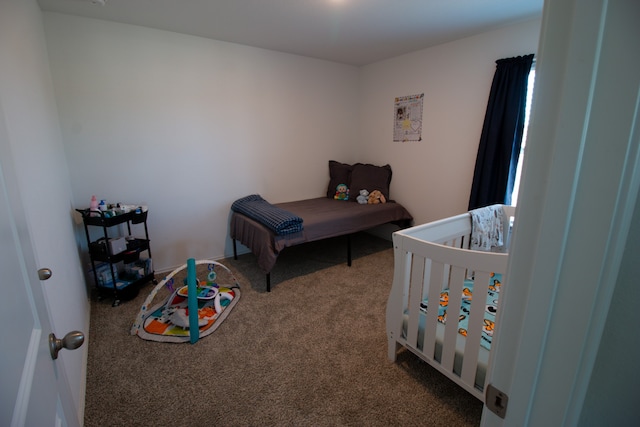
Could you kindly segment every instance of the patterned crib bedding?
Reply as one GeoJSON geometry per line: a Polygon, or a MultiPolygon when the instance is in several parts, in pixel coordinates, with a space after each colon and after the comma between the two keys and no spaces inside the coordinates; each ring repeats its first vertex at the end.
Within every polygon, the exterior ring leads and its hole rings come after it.
{"type": "MultiPolygon", "coordinates": [[[[475,382],[478,389],[482,389],[485,380],[489,357],[489,352],[495,327],[495,319],[502,279],[502,274],[492,274],[486,295],[482,336],[475,382]]],[[[464,281],[462,300],[458,315],[458,333],[456,343],[456,351],[453,371],[460,376],[462,369],[462,357],[464,350],[469,315],[474,293],[474,282],[471,278],[464,281]]],[[[449,307],[449,289],[445,288],[440,294],[438,305],[438,324],[436,330],[436,345],[434,359],[440,362],[442,353],[442,339],[444,335],[444,326],[451,315],[447,314],[449,307]]],[[[426,315],[428,308],[428,301],[426,297],[420,304],[420,314],[418,336],[418,347],[422,352],[423,348],[426,315]]],[[[402,334],[405,339],[408,321],[408,315],[405,311],[402,334]]],[[[478,297],[482,298],[481,292],[478,297]]]]}
{"type": "MultiPolygon", "coordinates": [[[[481,340],[481,345],[488,350],[490,350],[493,334],[495,327],[495,318],[502,279],[502,274],[492,274],[486,295],[486,299],[484,315],[484,321],[481,340]]],[[[470,313],[471,303],[473,296],[474,281],[468,278],[464,283],[462,294],[462,300],[458,317],[458,333],[464,336],[467,336],[468,317],[470,313]]],[[[438,307],[438,322],[446,325],[449,297],[449,289],[447,288],[441,292],[438,307]]],[[[426,316],[428,308],[428,299],[424,299],[420,304],[420,308],[423,313],[422,317],[426,316]]]]}

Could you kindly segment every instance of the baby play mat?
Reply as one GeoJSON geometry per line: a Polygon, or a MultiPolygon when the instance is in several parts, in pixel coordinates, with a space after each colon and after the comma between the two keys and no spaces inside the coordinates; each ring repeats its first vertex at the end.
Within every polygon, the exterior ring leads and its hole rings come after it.
{"type": "Polygon", "coordinates": [[[225,266],[215,261],[189,259],[186,264],[177,268],[164,278],[152,291],[145,301],[131,329],[131,334],[147,340],[178,343],[187,342],[196,343],[199,338],[207,336],[217,329],[240,299],[240,287],[232,272],[225,266]],[[166,286],[171,293],[164,302],[151,306],[159,290],[166,286]],[[207,265],[207,280],[200,281],[196,276],[196,265],[207,265]],[[184,283],[177,284],[173,276],[186,269],[187,273],[184,283]],[[221,276],[228,276],[233,284],[221,284],[221,276]]]}

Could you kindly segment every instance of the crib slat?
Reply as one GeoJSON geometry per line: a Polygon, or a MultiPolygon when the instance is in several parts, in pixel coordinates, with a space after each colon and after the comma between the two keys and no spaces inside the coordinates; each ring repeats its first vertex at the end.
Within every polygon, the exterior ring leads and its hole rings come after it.
{"type": "Polygon", "coordinates": [[[398,308],[400,308],[403,310],[409,306],[410,280],[413,257],[412,253],[405,252],[404,259],[404,263],[399,262],[399,268],[402,272],[403,276],[399,278],[402,289],[402,306],[398,308]]]}
{"type": "Polygon", "coordinates": [[[473,386],[475,383],[475,379],[478,366],[478,359],[484,321],[485,305],[490,275],[488,272],[476,271],[473,287],[473,296],[471,303],[464,356],[461,377],[464,382],[473,386]]]}
{"type": "Polygon", "coordinates": [[[449,301],[447,311],[447,319],[445,327],[445,335],[443,345],[442,365],[448,370],[453,370],[455,358],[458,329],[458,317],[461,304],[463,284],[467,270],[463,267],[451,266],[451,277],[449,285],[449,301]]]}
{"type": "Polygon", "coordinates": [[[419,322],[420,304],[422,296],[420,290],[422,287],[425,265],[425,258],[413,254],[412,258],[412,262],[410,282],[409,302],[408,306],[409,314],[409,321],[407,327],[407,342],[412,346],[418,348],[418,340],[419,322]]]}
{"type": "Polygon", "coordinates": [[[424,356],[430,361],[436,359],[436,339],[438,322],[437,322],[440,294],[442,290],[441,286],[443,279],[445,266],[441,263],[428,260],[429,269],[425,273],[421,287],[422,291],[422,298],[428,298],[428,306],[425,325],[424,326],[424,339],[422,347],[424,356]]]}
{"type": "MultiPolygon", "coordinates": [[[[494,356],[494,352],[490,352],[489,357],[487,373],[486,378],[490,378],[491,371],[493,364],[492,360],[494,356]]],[[[503,302],[503,298],[498,297],[496,307],[495,305],[496,314],[500,312],[503,302]]],[[[500,273],[502,273],[502,281],[501,285],[507,282],[506,275],[504,271],[500,273]]],[[[497,286],[492,279],[489,286],[497,286]]],[[[497,329],[499,327],[497,323],[497,317],[496,320],[496,324],[493,326],[497,329]]],[[[492,341],[492,344],[496,341],[492,341]]],[[[495,329],[494,332],[495,335],[495,329]]]]}

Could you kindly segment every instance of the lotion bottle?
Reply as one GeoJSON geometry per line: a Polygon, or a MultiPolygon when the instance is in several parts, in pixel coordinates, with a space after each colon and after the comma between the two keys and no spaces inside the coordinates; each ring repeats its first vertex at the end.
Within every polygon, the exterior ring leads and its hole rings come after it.
{"type": "Polygon", "coordinates": [[[91,198],[90,205],[90,211],[97,211],[99,210],[98,206],[98,202],[96,197],[94,194],[91,198]]]}

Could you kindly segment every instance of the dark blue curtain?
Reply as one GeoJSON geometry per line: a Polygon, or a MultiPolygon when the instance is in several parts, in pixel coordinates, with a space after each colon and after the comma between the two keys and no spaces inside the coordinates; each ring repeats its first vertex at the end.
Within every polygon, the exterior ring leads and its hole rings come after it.
{"type": "Polygon", "coordinates": [[[469,204],[469,210],[493,204],[510,204],[517,164],[521,146],[524,127],[528,77],[534,57],[534,54],[496,60],[496,70],[493,80],[478,150],[469,204]]]}

